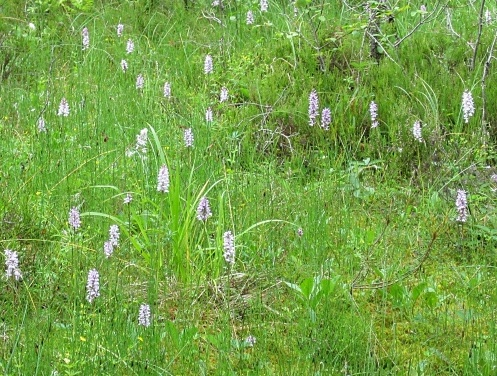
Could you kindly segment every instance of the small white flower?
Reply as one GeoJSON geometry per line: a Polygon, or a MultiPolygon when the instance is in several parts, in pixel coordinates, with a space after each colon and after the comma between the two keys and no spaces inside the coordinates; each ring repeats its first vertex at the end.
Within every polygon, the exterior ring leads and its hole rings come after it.
{"type": "Polygon", "coordinates": [[[87,50],[90,46],[90,41],[89,32],[87,27],[84,27],[81,34],[82,34],[82,48],[83,50],[87,50]]]}
{"type": "Polygon", "coordinates": [[[150,305],[146,304],[141,304],[139,310],[138,321],[139,325],[146,327],[149,327],[151,324],[151,314],[150,305]]]}
{"type": "Polygon", "coordinates": [[[192,128],[186,128],[184,132],[184,139],[185,147],[193,147],[194,138],[192,128]]]}
{"type": "Polygon", "coordinates": [[[162,165],[160,169],[158,174],[158,178],[157,191],[160,192],[165,193],[169,192],[169,183],[170,185],[169,178],[169,173],[168,169],[166,165],[162,165]]]}
{"type": "Polygon", "coordinates": [[[474,103],[472,95],[470,91],[466,90],[463,92],[462,99],[462,106],[464,121],[465,123],[469,123],[469,119],[474,115],[475,111],[474,103]]]}
{"type": "Polygon", "coordinates": [[[41,132],[46,132],[46,126],[45,121],[43,117],[40,117],[38,120],[38,130],[41,134],[41,132]]]}
{"type": "Polygon", "coordinates": [[[254,22],[254,16],[252,11],[250,9],[248,12],[247,10],[246,20],[246,24],[248,25],[252,25],[254,22]]]}
{"type": "Polygon", "coordinates": [[[118,247],[119,246],[119,242],[120,234],[118,225],[111,225],[109,231],[109,240],[114,247],[118,247]]]}
{"type": "Polygon", "coordinates": [[[7,249],[3,251],[6,259],[5,263],[6,267],[6,274],[7,278],[14,277],[16,281],[22,278],[22,274],[20,270],[18,264],[19,266],[18,256],[17,252],[7,249]]]}
{"type": "Polygon", "coordinates": [[[127,193],[124,199],[123,198],[123,203],[126,204],[128,204],[132,202],[133,198],[131,193],[127,193]]]}
{"type": "Polygon", "coordinates": [[[313,127],[315,123],[315,119],[318,117],[319,113],[319,100],[317,92],[315,89],[312,89],[309,95],[309,106],[308,110],[309,118],[309,125],[313,127]]]}
{"type": "Polygon", "coordinates": [[[211,107],[210,107],[208,108],[207,108],[205,116],[206,122],[210,123],[211,122],[213,121],[213,113],[211,107]]]}
{"type": "Polygon", "coordinates": [[[165,98],[170,98],[171,96],[171,87],[169,82],[165,82],[163,89],[163,93],[165,98]]]}
{"type": "Polygon", "coordinates": [[[121,67],[123,72],[125,73],[128,69],[128,64],[126,60],[122,59],[121,62],[121,67]]]}
{"type": "Polygon", "coordinates": [[[421,126],[421,121],[418,120],[414,122],[412,130],[413,135],[416,140],[422,143],[423,141],[421,126]]]}
{"type": "Polygon", "coordinates": [[[211,55],[206,55],[204,63],[204,72],[206,75],[214,73],[213,72],[213,61],[211,55]]]}
{"type": "Polygon", "coordinates": [[[260,8],[261,12],[267,12],[268,10],[268,1],[266,0],[260,0],[260,8]]]}
{"type": "Polygon", "coordinates": [[[135,46],[134,47],[134,42],[130,39],[128,39],[126,47],[126,52],[127,54],[131,54],[134,50],[135,46]]]}
{"type": "Polygon", "coordinates": [[[100,296],[99,287],[99,274],[97,270],[95,269],[91,269],[88,274],[87,285],[87,296],[86,298],[89,303],[92,303],[95,298],[99,296],[100,296]]]}
{"type": "Polygon", "coordinates": [[[136,83],[136,89],[140,89],[139,90],[143,89],[144,85],[144,78],[142,74],[141,73],[137,76],[136,83]]]}
{"type": "Polygon", "coordinates": [[[226,231],[223,236],[223,245],[224,251],[223,255],[226,262],[231,265],[234,265],[235,261],[235,253],[234,236],[231,231],[226,231]]]}
{"type": "Polygon", "coordinates": [[[456,221],[462,223],[466,222],[469,214],[468,212],[467,195],[465,190],[459,189],[457,192],[456,202],[455,203],[458,214],[456,221]]]}
{"type": "Polygon", "coordinates": [[[197,209],[197,218],[199,221],[206,222],[208,218],[212,217],[212,213],[210,207],[209,200],[204,195],[200,200],[197,209]]]}
{"type": "Polygon", "coordinates": [[[252,336],[254,335],[249,335],[245,340],[245,342],[246,346],[251,347],[253,347],[256,343],[256,337],[252,336]]]}
{"type": "Polygon", "coordinates": [[[148,132],[148,128],[143,128],[137,136],[136,139],[136,149],[140,152],[144,154],[147,152],[148,132]]]}
{"type": "Polygon", "coordinates": [[[321,127],[325,130],[329,130],[329,125],[330,125],[332,121],[332,117],[331,110],[328,108],[324,108],[321,113],[321,127]]]}
{"type": "Polygon", "coordinates": [[[373,101],[371,101],[369,108],[371,120],[371,128],[375,128],[379,126],[379,123],[377,119],[378,115],[378,108],[377,104],[373,101]]]}
{"type": "Polygon", "coordinates": [[[224,102],[228,100],[228,90],[227,88],[223,86],[221,89],[220,96],[220,102],[224,102]]]}
{"type": "Polygon", "coordinates": [[[79,211],[77,207],[72,207],[69,212],[68,221],[69,225],[75,230],[78,230],[81,226],[81,222],[80,215],[79,211]]]}
{"type": "Polygon", "coordinates": [[[492,22],[492,18],[491,13],[488,9],[485,12],[485,19],[486,23],[490,23],[492,22]]]}
{"type": "Polygon", "coordinates": [[[59,106],[58,112],[58,116],[62,116],[66,117],[69,116],[70,112],[69,104],[65,98],[62,98],[60,103],[59,106]]]}
{"type": "Polygon", "coordinates": [[[124,28],[124,25],[120,23],[119,23],[116,28],[117,36],[120,37],[122,36],[124,28]]]}
{"type": "Polygon", "coordinates": [[[148,129],[144,127],[136,137],[136,144],[134,148],[135,149],[128,149],[126,152],[126,156],[130,157],[137,153],[141,154],[141,156],[145,158],[146,156],[147,151],[148,135],[148,129]]]}

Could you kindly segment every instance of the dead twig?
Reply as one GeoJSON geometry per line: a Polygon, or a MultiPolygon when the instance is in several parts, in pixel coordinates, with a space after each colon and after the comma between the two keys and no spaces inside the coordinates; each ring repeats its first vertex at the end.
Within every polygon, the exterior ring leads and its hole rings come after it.
{"type": "Polygon", "coordinates": [[[407,39],[411,36],[423,25],[427,23],[432,21],[433,19],[437,18],[440,13],[447,5],[446,3],[444,6],[440,6],[440,1],[437,1],[437,2],[434,7],[434,10],[427,15],[426,16],[422,16],[421,20],[417,23],[411,31],[410,31],[403,37],[396,42],[392,45],[396,48],[407,39]]]}

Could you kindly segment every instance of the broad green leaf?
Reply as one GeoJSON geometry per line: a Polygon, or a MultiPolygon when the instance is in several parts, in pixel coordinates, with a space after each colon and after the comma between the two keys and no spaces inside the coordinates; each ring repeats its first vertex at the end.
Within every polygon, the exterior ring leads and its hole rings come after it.
{"type": "Polygon", "coordinates": [[[300,284],[300,288],[304,297],[309,300],[313,291],[314,287],[314,278],[307,278],[300,284]]]}

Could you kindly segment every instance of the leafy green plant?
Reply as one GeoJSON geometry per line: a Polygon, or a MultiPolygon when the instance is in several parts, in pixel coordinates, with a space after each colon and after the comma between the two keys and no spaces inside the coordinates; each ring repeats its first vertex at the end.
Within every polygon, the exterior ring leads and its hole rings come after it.
{"type": "Polygon", "coordinates": [[[301,304],[308,310],[309,318],[313,323],[316,322],[316,312],[319,304],[324,300],[328,300],[334,293],[340,278],[338,275],[330,279],[319,276],[311,278],[311,277],[304,279],[299,285],[288,282],[284,283],[293,290],[301,304]]]}

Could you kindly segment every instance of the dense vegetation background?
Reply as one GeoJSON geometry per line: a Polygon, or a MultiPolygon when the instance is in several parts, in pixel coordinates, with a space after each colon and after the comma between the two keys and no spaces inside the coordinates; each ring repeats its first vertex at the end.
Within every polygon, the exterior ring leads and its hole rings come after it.
{"type": "Polygon", "coordinates": [[[0,295],[0,370],[6,375],[493,375],[497,366],[496,311],[496,148],[497,98],[494,64],[497,10],[494,2],[465,0],[423,1],[326,1],[80,0],[7,0],[0,4],[0,239],[6,259],[0,295]]]}

